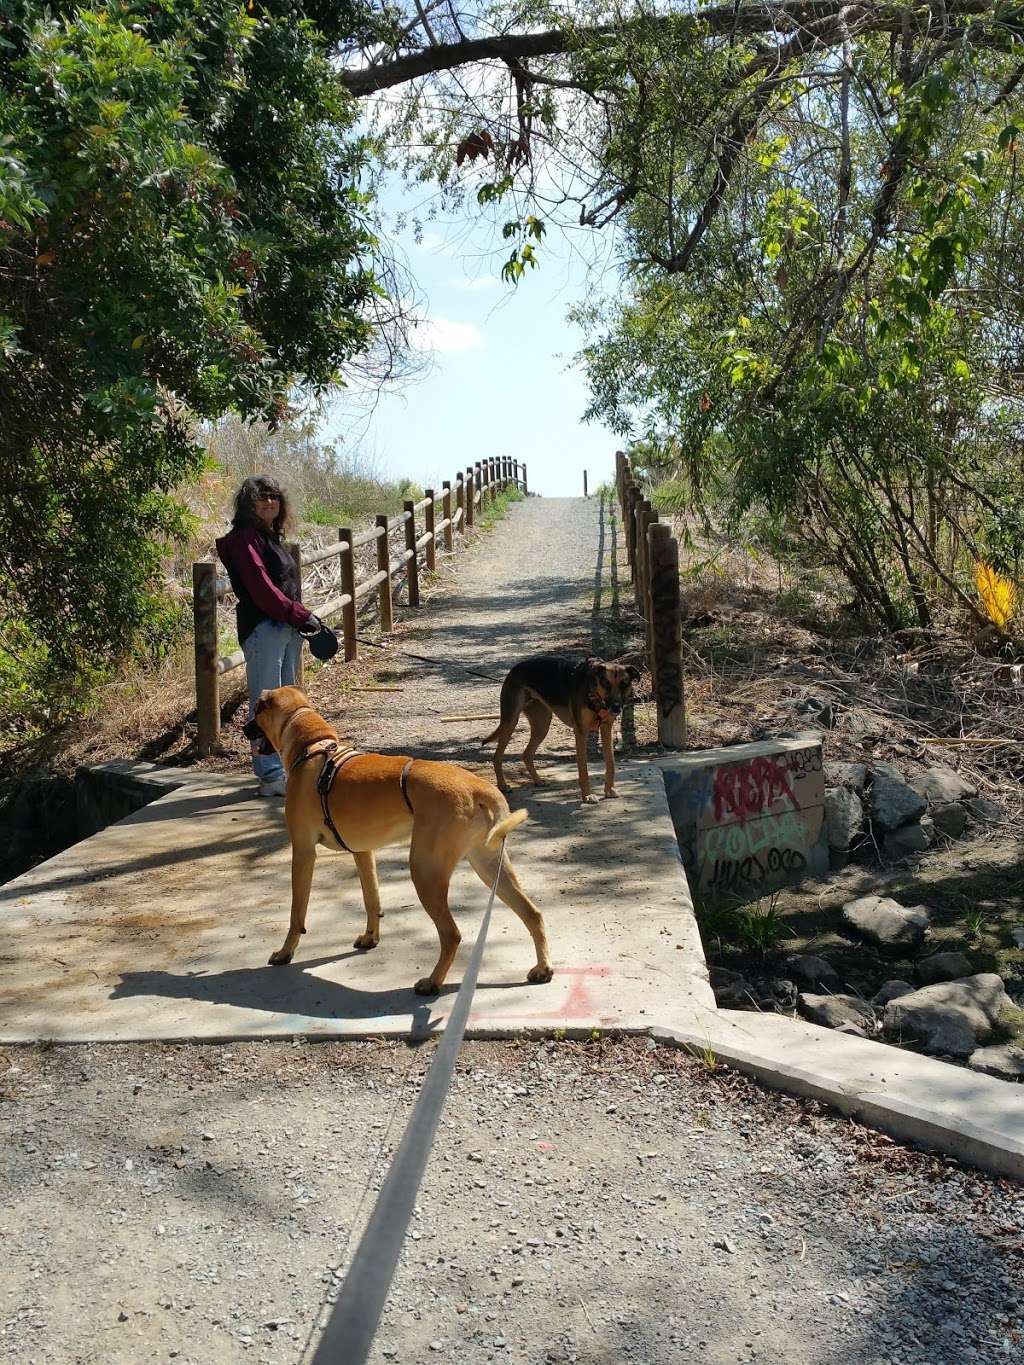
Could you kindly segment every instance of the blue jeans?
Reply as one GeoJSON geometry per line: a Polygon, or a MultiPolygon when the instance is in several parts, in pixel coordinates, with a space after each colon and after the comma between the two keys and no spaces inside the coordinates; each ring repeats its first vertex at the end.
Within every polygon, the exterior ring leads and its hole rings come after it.
{"type": "MultiPolygon", "coordinates": [[[[264,618],[246,639],[242,647],[245,658],[249,705],[248,715],[251,720],[262,690],[295,684],[303,639],[298,632],[287,624],[264,618]]],[[[273,781],[285,776],[281,757],[275,752],[270,755],[256,754],[254,745],[252,762],[254,773],[260,781],[273,781]]]]}

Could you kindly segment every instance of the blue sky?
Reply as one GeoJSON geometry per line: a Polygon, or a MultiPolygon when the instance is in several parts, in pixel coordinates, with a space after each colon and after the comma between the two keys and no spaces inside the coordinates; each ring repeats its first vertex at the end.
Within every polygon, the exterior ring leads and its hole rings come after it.
{"type": "MultiPolygon", "coordinates": [[[[460,219],[437,219],[425,225],[420,243],[409,228],[395,238],[417,284],[426,322],[417,330],[418,344],[433,360],[424,376],[378,398],[371,411],[364,397],[351,393],[333,406],[325,433],[363,450],[386,477],[407,475],[423,486],[434,486],[487,455],[505,455],[527,461],[531,491],[548,496],[581,495],[583,469],[587,469],[591,490],[614,473],[614,451],[623,443],[602,425],[581,421],[588,399],[586,383],[571,359],[582,343],[582,334],[565,320],[569,308],[583,297],[587,266],[579,251],[557,230],[550,231],[538,251],[540,265],[513,288],[500,281],[500,269],[510,250],[488,225],[460,219]]],[[[414,214],[423,207],[423,192],[391,185],[383,202],[389,226],[397,213],[414,214]]],[[[581,242],[591,254],[608,251],[608,241],[581,242]]]]}

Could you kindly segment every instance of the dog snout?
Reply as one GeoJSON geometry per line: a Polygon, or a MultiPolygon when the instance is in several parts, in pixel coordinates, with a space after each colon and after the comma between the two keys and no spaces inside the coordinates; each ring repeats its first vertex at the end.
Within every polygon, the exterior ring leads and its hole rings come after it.
{"type": "Polygon", "coordinates": [[[263,732],[256,719],[252,718],[242,727],[242,731],[245,737],[251,741],[257,741],[263,738],[263,732]]]}

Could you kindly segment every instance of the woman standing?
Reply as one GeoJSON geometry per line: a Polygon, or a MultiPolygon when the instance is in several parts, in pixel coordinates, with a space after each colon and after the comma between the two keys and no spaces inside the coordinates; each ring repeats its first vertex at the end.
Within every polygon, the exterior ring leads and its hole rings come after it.
{"type": "MultiPolygon", "coordinates": [[[[290,514],[285,493],[273,479],[256,475],[245,480],[235,497],[231,531],[216,541],[217,552],[226,569],[237,599],[236,615],[238,639],[245,656],[250,720],[261,691],[295,683],[303,636],[319,630],[322,622],[299,601],[300,577],[294,560],[281,539],[290,514]]],[[[284,796],[286,776],[279,754],[259,755],[254,744],[252,760],[260,797],[284,796]]]]}

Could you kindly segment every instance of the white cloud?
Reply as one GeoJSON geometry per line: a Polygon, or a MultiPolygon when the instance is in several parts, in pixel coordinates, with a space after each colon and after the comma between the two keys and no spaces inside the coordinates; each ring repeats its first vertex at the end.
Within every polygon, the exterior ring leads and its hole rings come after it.
{"type": "Polygon", "coordinates": [[[443,318],[427,318],[416,323],[411,337],[414,348],[426,352],[454,352],[470,350],[483,345],[483,337],[478,328],[470,324],[456,322],[443,318]]]}
{"type": "Polygon", "coordinates": [[[449,286],[455,289],[472,292],[476,292],[488,290],[498,287],[499,281],[495,275],[488,274],[472,278],[465,277],[449,280],[449,286]]]}

